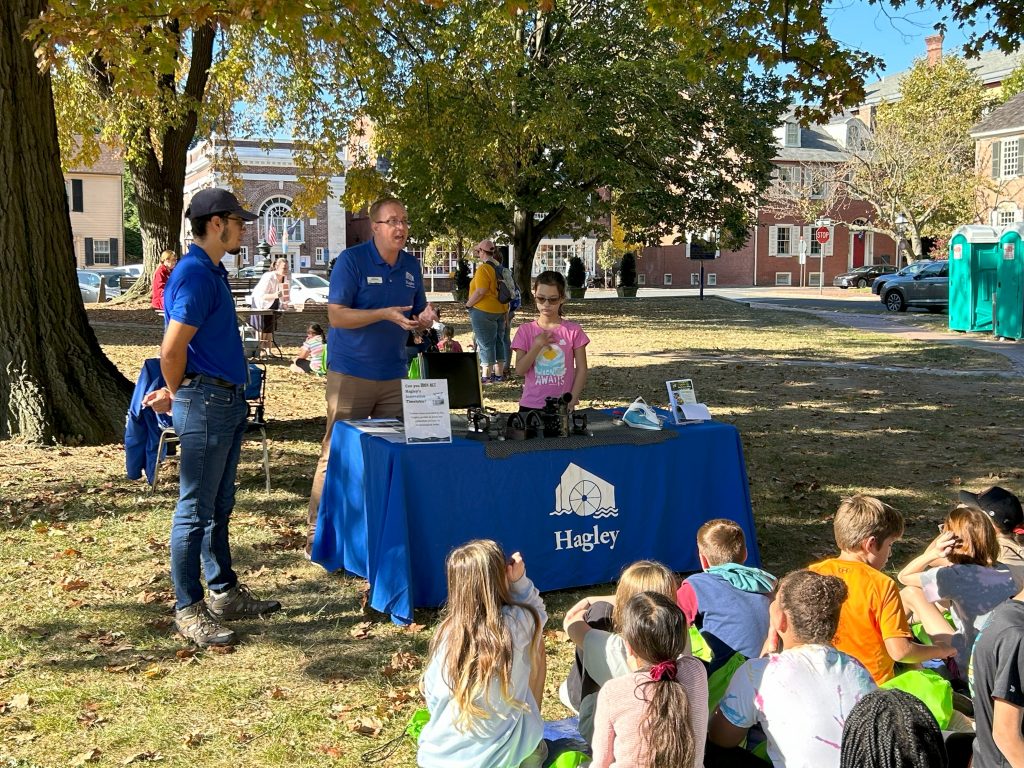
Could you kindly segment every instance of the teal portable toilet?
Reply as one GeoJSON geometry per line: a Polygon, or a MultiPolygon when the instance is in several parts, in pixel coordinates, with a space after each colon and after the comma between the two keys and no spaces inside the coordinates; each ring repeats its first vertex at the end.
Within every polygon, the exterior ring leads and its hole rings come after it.
{"type": "Polygon", "coordinates": [[[997,287],[996,292],[994,334],[1000,337],[1018,339],[1024,338],[1024,224],[1016,223],[1005,228],[1000,239],[1000,246],[997,287]]]}
{"type": "Polygon", "coordinates": [[[956,229],[951,239],[948,267],[949,281],[949,326],[951,330],[968,331],[991,331],[993,327],[992,302],[996,287],[1001,252],[999,232],[994,227],[979,225],[964,225],[956,229]]]}

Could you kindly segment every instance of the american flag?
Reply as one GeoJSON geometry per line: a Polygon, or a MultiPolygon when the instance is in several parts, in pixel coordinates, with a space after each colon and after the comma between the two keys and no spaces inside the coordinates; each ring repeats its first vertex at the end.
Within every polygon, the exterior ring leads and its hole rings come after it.
{"type": "Polygon", "coordinates": [[[277,246],[278,240],[276,228],[268,219],[268,225],[267,229],[266,238],[267,243],[271,246],[277,246]]]}

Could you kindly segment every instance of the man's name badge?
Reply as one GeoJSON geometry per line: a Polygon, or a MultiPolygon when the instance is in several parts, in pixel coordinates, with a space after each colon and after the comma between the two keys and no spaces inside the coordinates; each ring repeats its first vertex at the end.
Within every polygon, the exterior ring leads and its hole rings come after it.
{"type": "Polygon", "coordinates": [[[367,276],[367,284],[383,284],[383,279],[379,276],[367,276]]]}

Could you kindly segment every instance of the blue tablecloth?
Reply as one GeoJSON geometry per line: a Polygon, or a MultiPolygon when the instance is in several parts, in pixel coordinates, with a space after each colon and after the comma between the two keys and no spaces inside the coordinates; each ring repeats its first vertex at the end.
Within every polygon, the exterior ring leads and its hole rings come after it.
{"type": "Polygon", "coordinates": [[[677,571],[699,571],[695,532],[707,520],[723,517],[737,521],[746,533],[750,565],[760,565],[742,446],[735,426],[712,422],[675,427],[678,437],[652,445],[603,445],[584,449],[531,452],[497,460],[485,457],[484,444],[456,437],[450,445],[404,445],[366,434],[340,421],[333,430],[330,457],[311,559],[331,571],[342,569],[370,580],[371,606],[401,622],[412,622],[413,608],[439,606],[446,598],[445,558],[452,548],[474,538],[495,538],[507,552],[521,551],[531,578],[541,591],[615,581],[625,565],[643,558],[659,560],[677,571]]]}

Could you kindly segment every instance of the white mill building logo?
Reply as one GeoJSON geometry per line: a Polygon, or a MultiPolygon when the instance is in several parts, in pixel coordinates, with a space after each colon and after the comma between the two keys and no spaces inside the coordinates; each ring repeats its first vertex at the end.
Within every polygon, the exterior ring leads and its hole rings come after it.
{"type": "MultiPolygon", "coordinates": [[[[615,489],[612,484],[571,462],[562,475],[555,491],[555,509],[549,515],[556,516],[572,515],[597,520],[618,516],[618,509],[615,504],[615,489]]],[[[604,530],[595,522],[592,527],[584,531],[577,531],[571,528],[555,531],[555,550],[578,548],[585,552],[593,550],[595,546],[604,545],[613,550],[619,534],[619,530],[604,530]]]]}

